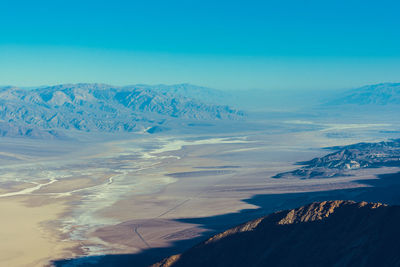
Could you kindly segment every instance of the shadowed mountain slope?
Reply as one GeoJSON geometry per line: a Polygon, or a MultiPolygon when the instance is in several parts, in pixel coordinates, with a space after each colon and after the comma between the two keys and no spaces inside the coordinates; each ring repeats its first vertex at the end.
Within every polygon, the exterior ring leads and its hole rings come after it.
{"type": "Polygon", "coordinates": [[[216,235],[180,255],[174,255],[152,266],[295,266],[399,266],[400,262],[400,230],[398,226],[400,219],[400,207],[373,203],[346,201],[323,201],[325,202],[313,203],[297,209],[278,212],[243,224],[216,235]]]}

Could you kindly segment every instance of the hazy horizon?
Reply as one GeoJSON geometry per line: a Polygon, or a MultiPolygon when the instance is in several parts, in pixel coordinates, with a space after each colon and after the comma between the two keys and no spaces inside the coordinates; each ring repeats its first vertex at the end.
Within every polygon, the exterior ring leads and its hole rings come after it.
{"type": "Polygon", "coordinates": [[[3,1],[0,5],[0,21],[2,26],[0,40],[0,84],[20,86],[33,86],[69,83],[103,83],[115,85],[140,84],[172,84],[187,83],[225,90],[235,89],[292,90],[319,90],[349,88],[384,82],[397,82],[400,68],[399,52],[400,38],[398,34],[399,22],[395,19],[399,4],[394,1],[386,1],[382,4],[371,1],[342,1],[331,3],[322,3],[318,1],[291,1],[284,3],[257,1],[246,2],[240,1],[197,1],[188,3],[184,1],[142,3],[121,1],[111,3],[107,1],[72,1],[55,3],[51,1],[32,2],[28,1],[19,2],[3,1]]]}

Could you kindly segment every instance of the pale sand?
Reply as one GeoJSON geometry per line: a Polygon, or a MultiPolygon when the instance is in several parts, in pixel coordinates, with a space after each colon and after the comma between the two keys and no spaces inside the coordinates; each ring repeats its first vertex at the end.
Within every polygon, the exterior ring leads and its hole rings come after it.
{"type": "Polygon", "coordinates": [[[49,222],[56,219],[65,209],[64,203],[59,201],[54,203],[40,206],[28,207],[24,204],[30,201],[28,197],[0,198],[0,210],[1,214],[0,225],[0,266],[14,267],[15,266],[45,266],[49,264],[49,260],[56,258],[61,258],[74,256],[71,252],[74,245],[72,242],[60,241],[61,237],[54,227],[49,226],[49,222]]]}

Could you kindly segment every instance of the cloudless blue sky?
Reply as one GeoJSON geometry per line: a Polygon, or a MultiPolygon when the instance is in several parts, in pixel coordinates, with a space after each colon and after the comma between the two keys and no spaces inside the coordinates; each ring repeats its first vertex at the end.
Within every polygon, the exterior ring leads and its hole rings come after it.
{"type": "Polygon", "coordinates": [[[237,1],[213,0],[192,1],[162,0],[132,1],[52,0],[44,1],[0,0],[0,85],[12,84],[21,86],[51,84],[71,82],[100,82],[118,85],[140,83],[177,83],[186,82],[224,89],[264,88],[269,89],[324,89],[353,87],[369,83],[400,81],[400,1],[315,0],[237,1]]]}

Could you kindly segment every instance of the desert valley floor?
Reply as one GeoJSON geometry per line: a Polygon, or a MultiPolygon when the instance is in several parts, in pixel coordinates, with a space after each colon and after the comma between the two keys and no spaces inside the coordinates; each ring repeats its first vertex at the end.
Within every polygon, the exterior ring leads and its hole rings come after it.
{"type": "Polygon", "coordinates": [[[53,261],[55,265],[60,266],[95,263],[101,261],[105,263],[135,261],[139,266],[149,264],[193,245],[214,233],[273,211],[295,207],[320,199],[356,197],[365,191],[381,174],[398,172],[398,168],[387,168],[360,170],[354,176],[320,179],[272,178],[275,174],[297,168],[294,163],[327,154],[325,147],[350,144],[363,141],[375,141],[394,137],[398,130],[398,124],[382,123],[321,123],[291,120],[282,122],[237,123],[235,127],[228,127],[208,125],[195,125],[196,135],[189,131],[180,133],[142,134],[121,135],[117,139],[112,136],[80,136],[78,141],[46,141],[12,138],[5,138],[0,141],[1,155],[0,174],[1,178],[0,205],[2,216],[0,223],[0,237],[3,241],[1,247],[0,266],[42,266],[53,261]]]}

